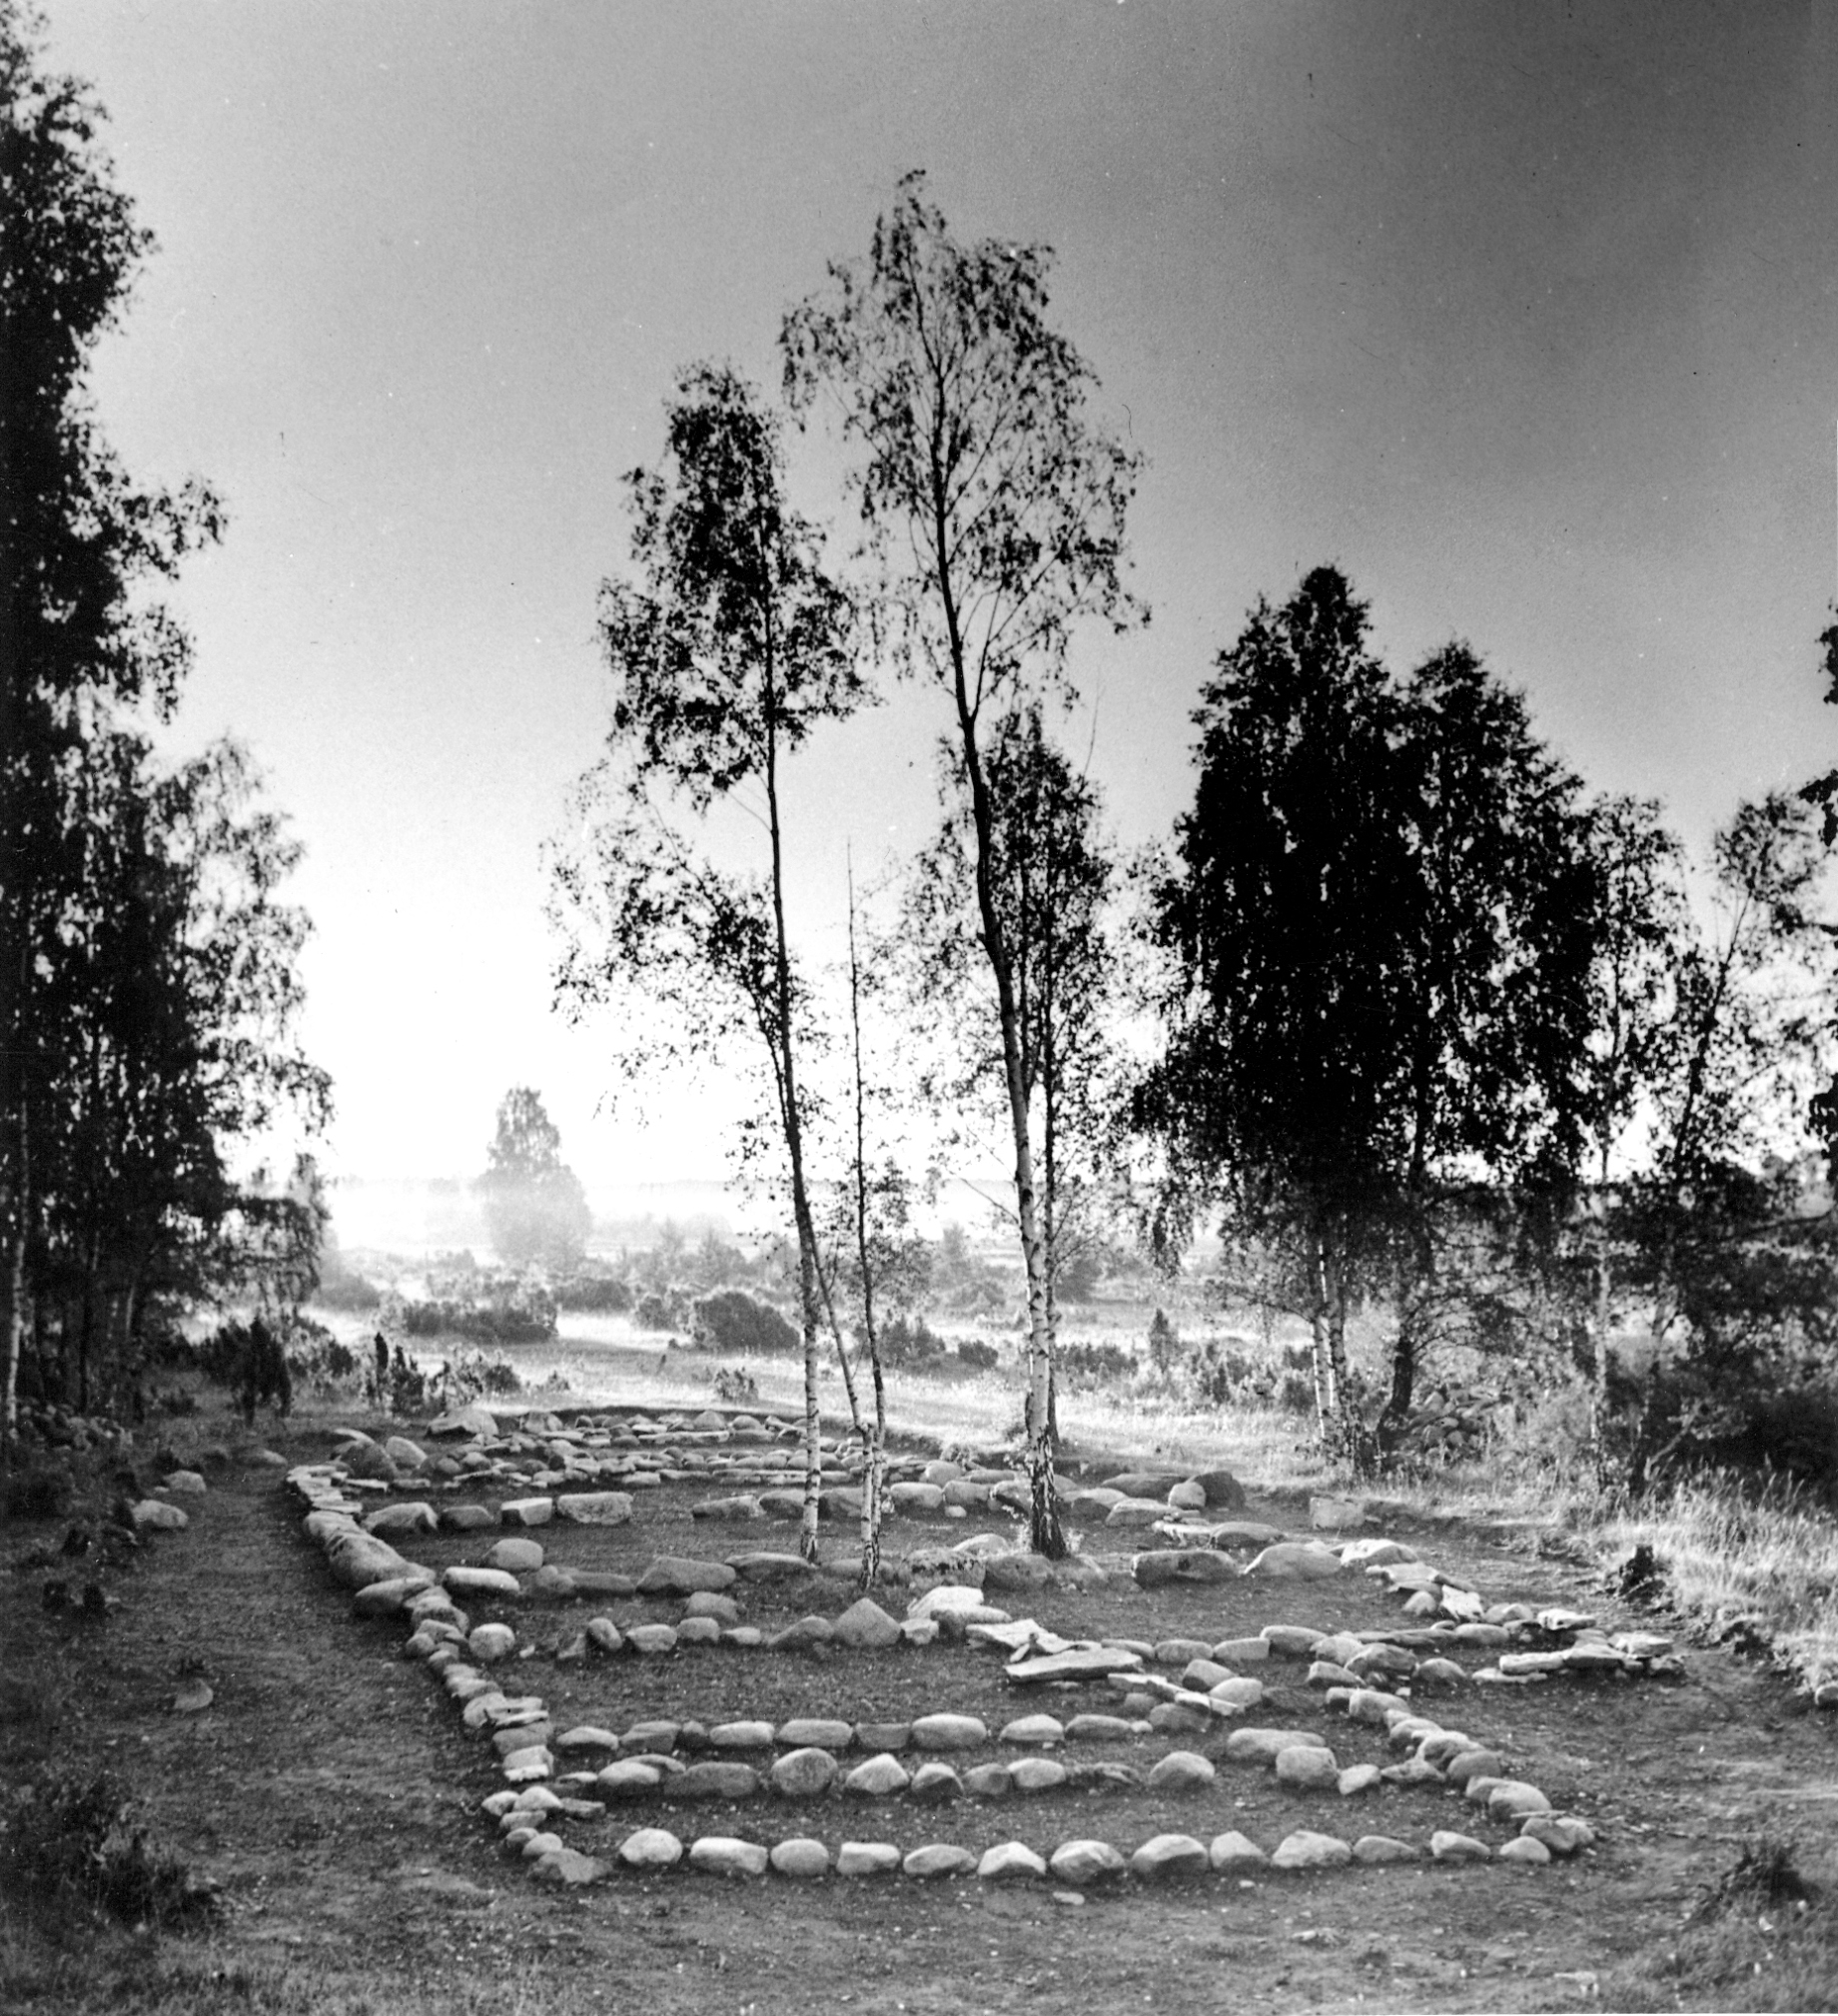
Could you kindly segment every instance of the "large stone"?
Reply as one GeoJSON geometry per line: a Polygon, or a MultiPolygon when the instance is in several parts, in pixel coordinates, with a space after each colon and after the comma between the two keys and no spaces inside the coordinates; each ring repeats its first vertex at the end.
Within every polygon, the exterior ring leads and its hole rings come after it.
{"type": "Polygon", "coordinates": [[[486,1507],[474,1504],[460,1504],[444,1507],[439,1518],[444,1529],[459,1531],[470,1531],[496,1526],[496,1515],[486,1507]]]}
{"type": "Polygon", "coordinates": [[[767,1642],[774,1651],[792,1651],[828,1644],[834,1638],[833,1626],[828,1618],[814,1613],[796,1620],[772,1636],[767,1642]]]}
{"type": "Polygon", "coordinates": [[[1122,1498],[1112,1505],[1105,1515],[1105,1526],[1112,1529],[1153,1527],[1169,1515],[1169,1507],[1161,1500],[1141,1500],[1122,1498]]]}
{"type": "Polygon", "coordinates": [[[650,1796],[661,1783],[666,1771],[661,1762],[641,1758],[619,1758],[596,1774],[595,1782],[603,1799],[614,1802],[650,1796]]]}
{"type": "Polygon", "coordinates": [[[836,1641],[854,1649],[884,1649],[899,1642],[901,1635],[900,1623],[870,1597],[863,1595],[835,1619],[832,1628],[836,1641]]]}
{"type": "Polygon", "coordinates": [[[1238,1713],[1263,1703],[1265,1690],[1263,1685],[1259,1680],[1243,1677],[1233,1677],[1217,1683],[1207,1690],[1209,1700],[1219,1707],[1226,1707],[1238,1713]]]}
{"type": "Polygon", "coordinates": [[[1317,1543],[1285,1541],[1265,1548],[1246,1568],[1245,1572],[1265,1579],[1307,1581],[1326,1578],[1342,1572],[1342,1565],[1337,1555],[1328,1548],[1317,1543]]]}
{"type": "Polygon", "coordinates": [[[1091,1839],[1077,1839],[1060,1844],[1050,1859],[1048,1867],[1055,1880],[1081,1889],[1120,1880],[1128,1866],[1124,1856],[1109,1842],[1091,1839]]]}
{"type": "Polygon", "coordinates": [[[669,1868],[682,1859],[683,1849],[680,1840],[666,1830],[658,1828],[641,1828],[626,1838],[617,1851],[617,1860],[634,1869],[669,1868]]]}
{"type": "Polygon", "coordinates": [[[683,1612],[684,1618],[711,1618],[724,1627],[738,1626],[743,1614],[737,1602],[727,1594],[711,1591],[696,1591],[685,1600],[683,1612]]]}
{"type": "Polygon", "coordinates": [[[425,1502],[400,1502],[381,1507],[366,1516],[362,1522],[365,1530],[387,1536],[437,1530],[439,1520],[435,1509],[425,1502]]]}
{"type": "Polygon", "coordinates": [[[889,1843],[844,1841],[839,1844],[836,1859],[836,1873],[842,1877],[867,1877],[892,1873],[900,1868],[902,1859],[899,1848],[889,1843]]]}
{"type": "Polygon", "coordinates": [[[1197,1790],[1213,1784],[1217,1777],[1216,1768],[1210,1760],[1196,1752],[1177,1750],[1166,1754],[1149,1772],[1147,1782],[1150,1789],[1165,1792],[1185,1792],[1197,1790]]]}
{"type": "Polygon", "coordinates": [[[1014,1790],[1012,1767],[1006,1763],[988,1762],[966,1770],[962,1775],[962,1786],[965,1791],[977,1798],[1000,1798],[1009,1796],[1014,1790]]]}
{"type": "Polygon", "coordinates": [[[443,1570],[442,1581],[447,1590],[464,1595],[500,1597],[513,1600],[521,1595],[521,1588],[514,1575],[504,1569],[457,1565],[443,1570]]]}
{"type": "Polygon", "coordinates": [[[637,1592],[642,1595],[668,1595],[687,1596],[699,1590],[721,1591],[731,1586],[737,1578],[736,1568],[724,1562],[715,1562],[661,1554],[653,1559],[637,1583],[637,1592]]]}
{"type": "Polygon", "coordinates": [[[1242,1511],[1247,1503],[1244,1487],[1233,1474],[1223,1468],[1197,1474],[1189,1482],[1199,1486],[1205,1495],[1204,1502],[1208,1508],[1233,1512],[1242,1511]]]}
{"type": "Polygon", "coordinates": [[[400,1471],[412,1474],[424,1468],[428,1462],[427,1453],[417,1444],[404,1436],[390,1436],[383,1446],[385,1454],[400,1471]]]}
{"type": "Polygon", "coordinates": [[[989,1741],[988,1725],[975,1716],[950,1713],[937,1713],[916,1718],[911,1725],[912,1740],[917,1747],[929,1751],[952,1750],[978,1746],[989,1741]]]}
{"type": "Polygon", "coordinates": [[[1308,1626],[1274,1624],[1265,1626],[1261,1634],[1273,1654],[1281,1657],[1302,1659],[1315,1657],[1315,1648],[1328,1634],[1308,1626]]]}
{"type": "Polygon", "coordinates": [[[1101,1678],[1114,1673],[1133,1673],[1142,1670],[1143,1658],[1140,1653],[1107,1647],[1092,1647],[1039,1656],[1024,1656],[1005,1667],[1005,1676],[1012,1685],[1023,1686],[1101,1678]]]}
{"type": "Polygon", "coordinates": [[[672,1626],[660,1623],[642,1623],[628,1626],[624,1634],[624,1642],[628,1648],[642,1655],[653,1656],[675,1651],[677,1643],[677,1630],[672,1626]]]}
{"type": "Polygon", "coordinates": [[[467,1647],[472,1657],[482,1663],[492,1663],[509,1655],[516,1645],[515,1633],[508,1625],[497,1622],[478,1625],[467,1637],[467,1647]]]}
{"type": "Polygon", "coordinates": [[[545,1524],[552,1520],[554,1513],[553,1498],[541,1496],[502,1502],[499,1507],[499,1519],[501,1524],[529,1527],[545,1524]]]}
{"type": "Polygon", "coordinates": [[[747,1495],[736,1495],[701,1501],[691,1505],[690,1512],[693,1519],[705,1521],[722,1522],[756,1520],[765,1515],[758,1499],[747,1495]]]}
{"type": "Polygon", "coordinates": [[[916,1803],[929,1804],[947,1803],[959,1797],[965,1789],[956,1769],[941,1760],[934,1759],[920,1765],[912,1775],[907,1795],[916,1803]]]}
{"type": "Polygon", "coordinates": [[[992,1845],[976,1862],[976,1874],[981,1880],[994,1882],[1037,1879],[1047,1874],[1047,1863],[1034,1851],[1017,1840],[992,1845]]]}
{"type": "Polygon", "coordinates": [[[1066,1729],[1056,1716],[1041,1713],[1015,1718],[1000,1729],[999,1741],[1028,1745],[1053,1746],[1065,1741],[1066,1729]]]}
{"type": "Polygon", "coordinates": [[[1552,1810],[1550,1801],[1540,1789],[1528,1783],[1510,1780],[1491,1788],[1485,1801],[1489,1817],[1495,1820],[1522,1820],[1549,1814],[1552,1810]]]}
{"type": "Polygon", "coordinates": [[[1322,1789],[1338,1787],[1340,1768],[1332,1751],[1298,1742],[1281,1751],[1275,1760],[1275,1775],[1280,1783],[1299,1789],[1322,1789]]]}
{"type": "Polygon", "coordinates": [[[1413,1846],[1396,1838],[1379,1835],[1365,1835],[1356,1840],[1353,1846],[1353,1859],[1363,1864],[1374,1865],[1415,1861],[1420,1859],[1420,1851],[1413,1846]]]}
{"type": "Polygon", "coordinates": [[[430,1423],[427,1432],[430,1436],[443,1438],[462,1436],[487,1439],[496,1438],[499,1428],[493,1415],[482,1406],[472,1404],[445,1412],[430,1423]]]}
{"type": "Polygon", "coordinates": [[[1351,1862],[1353,1851],[1348,1843],[1336,1837],[1310,1830],[1297,1830],[1286,1837],[1271,1857],[1272,1866],[1286,1870],[1305,1870],[1338,1866],[1351,1862]]]}
{"type": "Polygon", "coordinates": [[[1037,1793],[1054,1789],[1067,1782],[1070,1775],[1065,1765],[1055,1759],[1038,1755],[1023,1756],[1008,1767],[1011,1786],[1019,1793],[1037,1793]]]}
{"type": "MultiPolygon", "coordinates": [[[[377,1581],[418,1573],[420,1564],[412,1562],[381,1538],[365,1532],[354,1524],[331,1537],[326,1544],[326,1557],[334,1578],[349,1589],[357,1590],[377,1581]]],[[[172,1513],[172,1518],[142,1519],[144,1506],[135,1508],[136,1525],[151,1523],[181,1527],[186,1523],[186,1515],[175,1507],[162,1507],[162,1512],[172,1513]]],[[[159,1506],[160,1502],[149,1501],[145,1504],[159,1506]]]]}
{"type": "Polygon", "coordinates": [[[1102,1713],[1088,1712],[1073,1716],[1065,1725],[1066,1739],[1076,1742],[1106,1742],[1129,1741],[1141,1733],[1140,1725],[1130,1718],[1102,1713]]]}
{"type": "Polygon", "coordinates": [[[944,1505],[944,1490],[941,1484],[922,1482],[894,1483],[887,1496],[894,1512],[911,1515],[934,1512],[942,1510],[944,1505]]]}
{"type": "Polygon", "coordinates": [[[1380,1768],[1371,1763],[1364,1763],[1346,1768],[1339,1773],[1337,1788],[1343,1797],[1357,1796],[1378,1789],[1383,1782],[1380,1768]]]}
{"type": "Polygon", "coordinates": [[[1226,1756],[1235,1762],[1272,1763],[1286,1750],[1299,1745],[1311,1744],[1325,1751],[1328,1747],[1324,1738],[1313,1732],[1283,1729],[1245,1728],[1234,1730],[1226,1739],[1226,1756]]]}
{"type": "Polygon", "coordinates": [[[496,1541],[487,1551],[484,1558],[484,1566],[515,1574],[541,1568],[545,1557],[543,1547],[536,1540],[520,1537],[509,1537],[496,1541]]]}
{"type": "Polygon", "coordinates": [[[688,1855],[690,1865],[707,1873],[742,1878],[764,1877],[769,1864],[769,1851],[763,1846],[734,1837],[702,1836],[692,1843],[688,1855]]]}
{"type": "Polygon", "coordinates": [[[669,1774],[662,1787],[663,1795],[670,1800],[736,1800],[750,1797],[760,1789],[760,1778],[750,1765],[726,1760],[708,1760],[689,1765],[680,1772],[669,1774]]]}
{"type": "Polygon", "coordinates": [[[1146,1882],[1189,1879],[1207,1874],[1210,1866],[1207,1846],[1193,1836],[1181,1833],[1163,1833],[1155,1836],[1138,1847],[1130,1858],[1129,1866],[1133,1874],[1146,1882]]]}
{"type": "Polygon", "coordinates": [[[561,1495],[554,1500],[556,1517],[569,1522],[596,1525],[611,1525],[627,1522],[632,1516],[632,1499],[629,1493],[613,1491],[561,1495]]]}
{"type": "Polygon", "coordinates": [[[1549,1864],[1552,1854],[1545,1845],[1534,1837],[1520,1836],[1502,1845],[1496,1852],[1495,1859],[1512,1864],[1538,1866],[1549,1864]]]}
{"type": "MultiPolygon", "coordinates": [[[[1442,1767],[1444,1775],[1450,1783],[1465,1787],[1470,1779],[1482,1776],[1505,1778],[1504,1760],[1493,1750],[1477,1746],[1455,1753],[1442,1767]]],[[[1418,1753],[1432,1758],[1432,1747],[1426,1743],[1418,1753]]]]}
{"type": "Polygon", "coordinates": [[[1573,1816],[1534,1815],[1523,1820],[1519,1836],[1539,1841],[1555,1855],[1568,1856],[1593,1843],[1595,1836],[1587,1822],[1573,1816]]]}
{"type": "Polygon", "coordinates": [[[603,1616],[596,1616],[588,1620],[584,1628],[584,1636],[590,1646],[597,1651],[604,1654],[616,1653],[624,1648],[624,1638],[611,1619],[603,1616]]]}
{"type": "Polygon", "coordinates": [[[768,1780],[773,1790],[783,1796],[797,1798],[815,1797],[826,1791],[838,1776],[839,1766],[831,1750],[814,1746],[804,1746],[790,1751],[777,1759],[768,1772],[768,1780]]]}
{"type": "Polygon", "coordinates": [[[398,1576],[367,1585],[356,1592],[353,1601],[354,1613],[363,1616],[376,1616],[392,1614],[405,1610],[412,1597],[427,1590],[432,1582],[432,1575],[424,1572],[414,1576],[398,1576]]]}
{"type": "Polygon", "coordinates": [[[1432,1858],[1439,1861],[1467,1862],[1491,1860],[1491,1852],[1485,1844],[1474,1838],[1451,1830],[1437,1830],[1432,1834],[1429,1845],[1432,1858]]]}

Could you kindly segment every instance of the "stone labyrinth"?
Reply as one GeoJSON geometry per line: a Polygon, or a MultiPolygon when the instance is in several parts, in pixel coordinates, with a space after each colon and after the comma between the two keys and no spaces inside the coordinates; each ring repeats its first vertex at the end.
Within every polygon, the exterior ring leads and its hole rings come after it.
{"type": "MultiPolygon", "coordinates": [[[[1596,1837],[1585,1816],[1557,1811],[1498,1727],[1513,1690],[1676,1671],[1669,1640],[1648,1632],[1607,1633],[1578,1612],[1497,1602],[1389,1538],[1297,1538],[1240,1516],[1245,1496],[1232,1477],[1135,1473],[1062,1489],[1079,1551],[1058,1564],[1015,1550],[1011,1531],[956,1535],[979,1516],[1026,1511],[1026,1481],[1010,1469],[894,1456],[882,1599],[850,1596],[857,1559],[837,1545],[814,1567],[792,1551],[734,1545],[733,1527],[797,1518],[804,1482],[795,1426],[747,1415],[587,1410],[504,1421],[476,1407],[437,1419],[422,1444],[345,1432],[335,1460],[290,1471],[308,1532],[360,1617],[397,1624],[499,1778],[480,1815],[539,1878],[573,1885],[679,1867],[745,1877],[952,1877],[1049,1882],[1070,1901],[1092,1886],[1421,1860],[1538,1866],[1585,1851],[1596,1837]],[[698,1832],[678,1810],[699,1807],[713,1824],[698,1832]],[[1136,1553],[1102,1550],[1131,1527],[1136,1553]]],[[[825,1443],[822,1513],[842,1533],[859,1512],[858,1468],[845,1445],[825,1443]]]]}

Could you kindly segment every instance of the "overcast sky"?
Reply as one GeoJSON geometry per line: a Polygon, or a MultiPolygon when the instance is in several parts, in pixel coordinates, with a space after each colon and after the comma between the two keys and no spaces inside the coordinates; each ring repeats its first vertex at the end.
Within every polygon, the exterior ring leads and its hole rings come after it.
{"type": "MultiPolygon", "coordinates": [[[[719,1173],[719,1109],[665,1094],[648,1129],[594,1116],[606,1045],[551,1015],[539,848],[601,736],[606,695],[592,635],[596,583],[624,560],[619,475],[659,452],[662,400],[680,363],[723,356],[771,386],[781,314],[867,241],[902,172],[921,166],[954,230],[1054,246],[1056,321],[1100,374],[1103,406],[1148,457],[1131,534],[1148,631],[1077,651],[1085,708],[1073,724],[1126,841],[1164,834],[1190,791],[1190,713],[1209,666],[1260,592],[1283,598],[1311,564],[1337,561],[1372,602],[1380,646],[1399,667],[1457,633],[1529,695],[1538,727],[1595,787],[1656,794],[1695,842],[1750,794],[1838,761],[1838,713],[1821,708],[1815,644],[1834,591],[1834,413],[1838,408],[1838,9],[1816,4],[1098,4],[1098,0],[663,5],[50,0],[51,59],[97,85],[119,174],[162,246],[94,380],[105,426],[143,481],[206,474],[228,500],[227,543],[189,568],[176,599],[199,647],[183,738],[232,729],[252,745],[310,852],[294,891],[315,916],[307,1042],[338,1082],[329,1164],[342,1173],[475,1172],[506,1086],[540,1087],[572,1163],[594,1182],[719,1173]]],[[[819,744],[793,781],[794,923],[820,945],[842,917],[844,843],[864,863],[928,830],[934,698],[912,691],[819,744]]],[[[805,500],[839,517],[827,448],[797,448],[805,500]]]]}

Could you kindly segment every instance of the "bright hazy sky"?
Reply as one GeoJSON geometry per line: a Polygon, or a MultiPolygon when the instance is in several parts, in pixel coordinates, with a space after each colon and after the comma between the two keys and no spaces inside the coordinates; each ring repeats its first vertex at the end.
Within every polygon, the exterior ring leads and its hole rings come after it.
{"type": "MultiPolygon", "coordinates": [[[[1165,833],[1190,790],[1190,715],[1201,680],[1253,601],[1332,559],[1373,603],[1380,646],[1399,667],[1456,633],[1529,694],[1538,727],[1596,787],[1658,794],[1694,841],[1750,794],[1838,760],[1838,714],[1821,708],[1815,642],[1833,593],[1838,325],[1838,9],[1815,4],[1476,4],[886,0],[829,4],[49,0],[51,59],[97,85],[119,174],[162,246],[94,380],[107,430],[144,481],[208,475],[228,500],[228,542],[190,567],[175,598],[199,647],[180,729],[191,743],[229,727],[251,743],[310,852],[294,891],[315,917],[307,1043],[338,1081],[329,1164],[342,1173],[474,1173],[508,1084],[540,1087],[572,1163],[594,1183],[719,1173],[717,1108],[663,1094],[647,1129],[593,1116],[606,1046],[550,1014],[540,850],[603,729],[594,590],[625,555],[618,476],[659,451],[661,403],[678,364],[723,356],[772,386],[779,318],[840,257],[859,256],[901,173],[922,166],[953,229],[1056,247],[1055,317],[1101,376],[1103,405],[1149,459],[1131,524],[1147,632],[1077,651],[1086,708],[1073,724],[1127,842],[1165,833]]],[[[842,913],[844,843],[867,865],[927,833],[935,698],[912,690],[817,746],[791,787],[795,926],[826,946],[842,913]]],[[[839,518],[828,449],[796,448],[805,501],[839,518]]]]}

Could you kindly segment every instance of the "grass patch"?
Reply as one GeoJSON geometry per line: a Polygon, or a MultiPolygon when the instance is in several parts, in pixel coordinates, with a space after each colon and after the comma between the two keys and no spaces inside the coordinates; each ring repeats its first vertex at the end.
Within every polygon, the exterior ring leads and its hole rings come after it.
{"type": "Polygon", "coordinates": [[[0,1826],[0,1890],[46,1903],[103,1912],[129,1925],[168,1928],[206,1923],[217,1915],[216,1892],[197,1880],[184,1862],[159,1847],[139,1822],[138,1803],[106,1772],[85,1777],[43,1766],[10,1794],[0,1826]]]}
{"type": "Polygon", "coordinates": [[[1752,1616],[1779,1661],[1810,1687],[1838,1678],[1838,1523],[1804,1492],[1787,1486],[1759,1490],[1727,1474],[1680,1482],[1663,1501],[1610,1509],[1586,1531],[1587,1540],[1605,1561],[1647,1545],[1678,1609],[1706,1620],[1733,1614],[1752,1616]]]}

